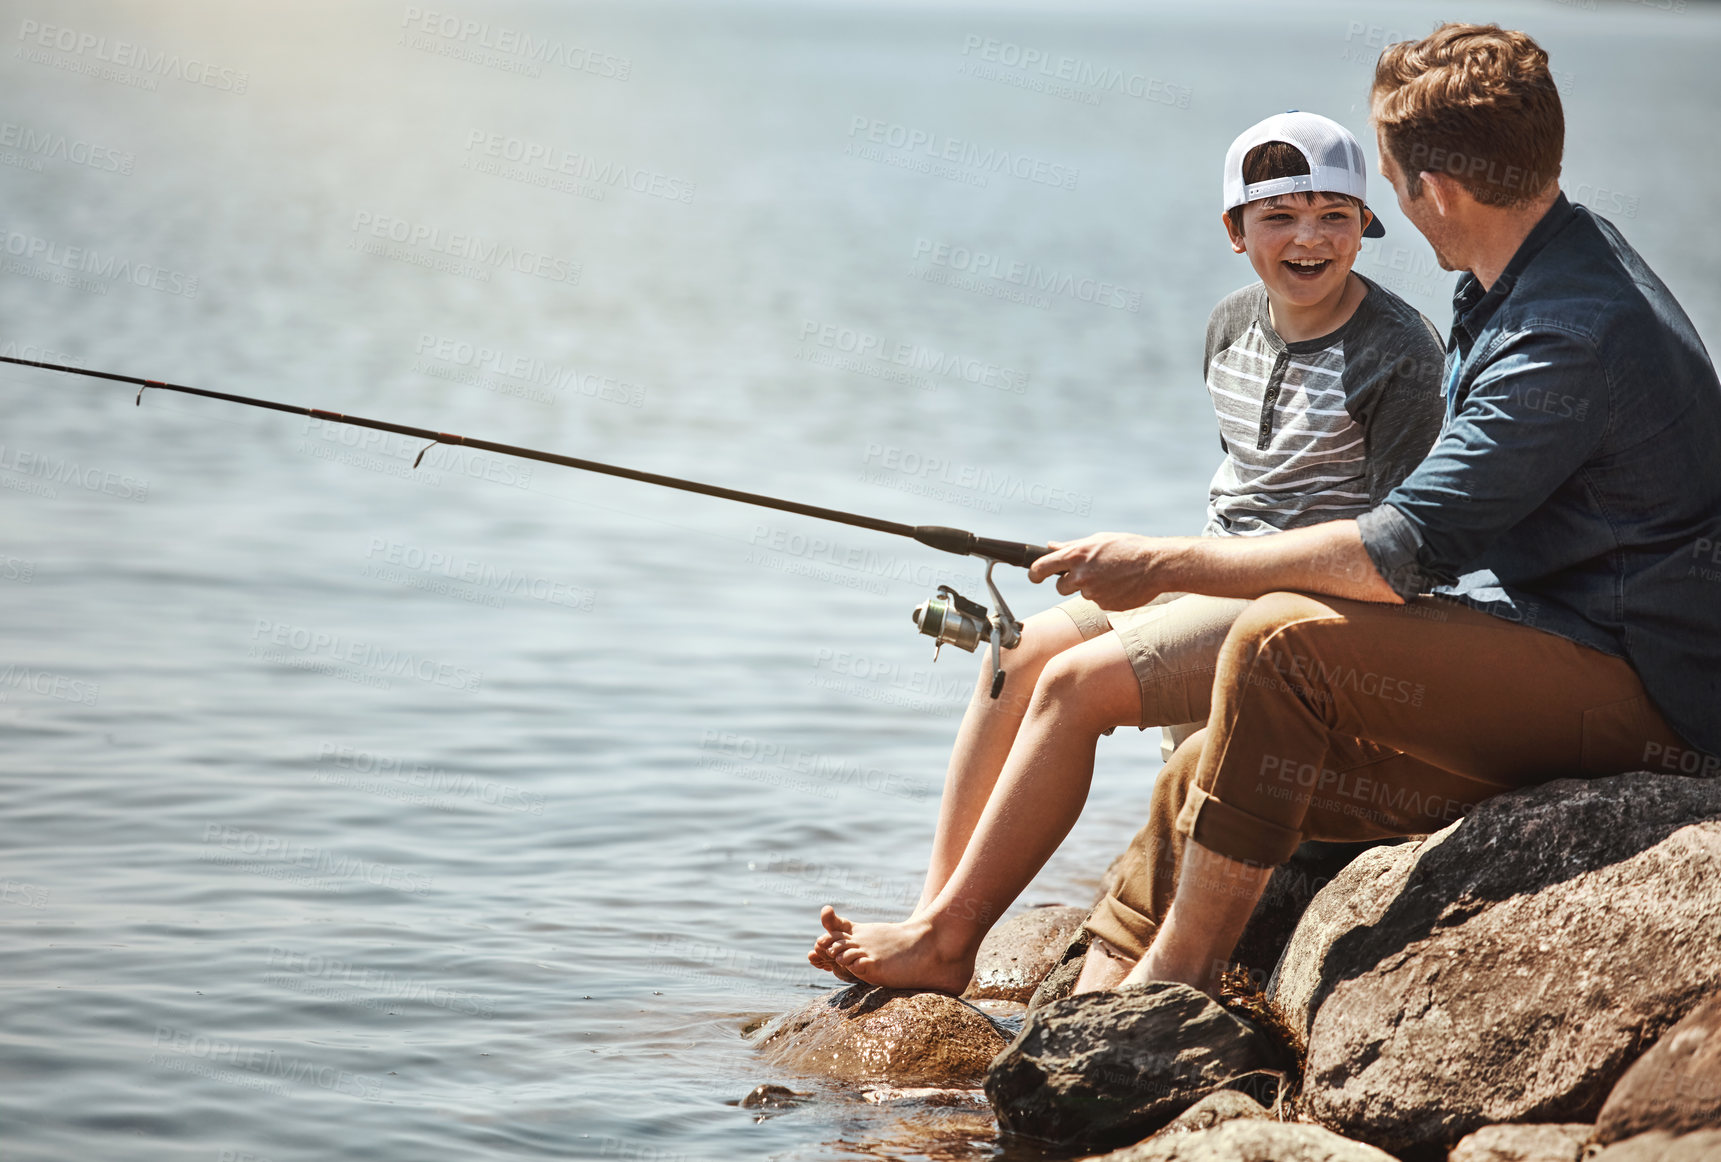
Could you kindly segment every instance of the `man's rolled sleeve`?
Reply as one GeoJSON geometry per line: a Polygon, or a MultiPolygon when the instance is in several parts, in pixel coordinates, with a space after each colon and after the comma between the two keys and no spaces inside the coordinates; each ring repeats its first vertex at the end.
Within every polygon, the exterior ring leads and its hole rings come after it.
{"type": "Polygon", "coordinates": [[[1438,580],[1426,573],[1419,565],[1418,558],[1423,542],[1420,532],[1399,510],[1386,503],[1356,518],[1364,548],[1377,571],[1398,596],[1407,601],[1437,584],[1438,580]]]}
{"type": "Polygon", "coordinates": [[[1610,415],[1611,401],[1607,378],[1586,338],[1557,328],[1519,331],[1496,346],[1462,397],[1443,434],[1420,465],[1371,512],[1358,519],[1364,542],[1381,577],[1403,597],[1448,582],[1471,570],[1493,544],[1562,487],[1571,487],[1575,473],[1600,443],[1610,415]]]}

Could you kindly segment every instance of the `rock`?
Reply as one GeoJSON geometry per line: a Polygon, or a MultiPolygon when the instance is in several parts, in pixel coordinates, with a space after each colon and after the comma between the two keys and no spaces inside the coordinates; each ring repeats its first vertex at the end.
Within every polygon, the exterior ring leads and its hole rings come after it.
{"type": "Polygon", "coordinates": [[[1338,937],[1376,922],[1400,890],[1413,862],[1413,846],[1371,848],[1356,859],[1309,903],[1265,990],[1290,1023],[1307,1038],[1315,1015],[1316,992],[1322,987],[1325,957],[1338,937]]]}
{"type": "Polygon", "coordinates": [[[1248,1119],[1230,1121],[1211,1129],[1180,1135],[1158,1135],[1146,1141],[1103,1156],[1105,1162],[1396,1162],[1392,1156],[1370,1145],[1351,1140],[1321,1127],[1303,1123],[1248,1119]]]}
{"type": "Polygon", "coordinates": [[[1448,1162],[1580,1162],[1595,1128],[1589,1123],[1565,1124],[1503,1124],[1483,1127],[1462,1139],[1448,1156],[1448,1162]]]}
{"type": "Polygon", "coordinates": [[[1382,840],[1362,843],[1307,841],[1299,845],[1289,860],[1276,867],[1230,958],[1247,972],[1256,989],[1266,986],[1304,912],[1318,892],[1361,854],[1383,844],[1396,845],[1399,840],[1382,840]]]}
{"type": "Polygon", "coordinates": [[[807,1095],[777,1084],[760,1084],[736,1103],[743,1108],[755,1108],[778,1109],[791,1108],[799,1104],[807,1095]]]}
{"type": "Polygon", "coordinates": [[[853,1083],[885,1081],[899,1086],[974,1084],[1005,1044],[1005,1038],[987,1016],[956,998],[933,992],[888,989],[858,984],[819,997],[777,1021],[760,1039],[759,1049],[775,1065],[853,1083]]]}
{"type": "Polygon", "coordinates": [[[1185,985],[1155,982],[1120,990],[1087,993],[1051,1003],[1031,1013],[1021,1033],[996,1059],[986,1077],[985,1088],[1002,1129],[1071,1147],[1108,1148],[1129,1142],[1160,1128],[1206,1093],[1283,1068],[1276,1047],[1259,1031],[1200,992],[1185,985]]]}
{"type": "Polygon", "coordinates": [[[973,979],[962,996],[966,999],[1001,999],[1027,1003],[1048,973],[1057,967],[1088,914],[1081,908],[1061,906],[1032,908],[998,925],[986,936],[978,952],[973,979]]]}
{"type": "Polygon", "coordinates": [[[1276,982],[1282,1005],[1310,1012],[1304,1097],[1310,1118],[1398,1153],[1438,1150],[1486,1124],[1509,1122],[1592,1121],[1612,1086],[1642,1049],[1703,997],[1721,988],[1721,780],[1638,774],[1588,780],[1562,780],[1495,797],[1426,841],[1368,852],[1322,891],[1293,939],[1276,982]]]}
{"type": "Polygon", "coordinates": [[[1046,1004],[1072,995],[1076,984],[1079,979],[1090,942],[1089,933],[1084,929],[1078,929],[1057,963],[1041,982],[1027,1003],[1027,1011],[1031,1012],[1046,1004]]]}
{"type": "Polygon", "coordinates": [[[1267,1109],[1247,1095],[1231,1090],[1219,1090],[1205,1096],[1168,1123],[1155,1137],[1162,1138],[1205,1130],[1229,1121],[1251,1118],[1266,1118],[1270,1116],[1267,1109]]]}
{"type": "Polygon", "coordinates": [[[1706,1129],[1721,1129],[1721,995],[1701,1003],[1676,1024],[1628,1069],[1606,1100],[1596,1123],[1597,1141],[1605,1144],[1654,1130],[1683,1134],[1706,1129]]]}
{"type": "Polygon", "coordinates": [[[1591,1156],[1588,1162],[1712,1162],[1721,1157],[1721,1131],[1711,1130],[1679,1136],[1656,1132],[1635,1136],[1610,1146],[1591,1156]]]}

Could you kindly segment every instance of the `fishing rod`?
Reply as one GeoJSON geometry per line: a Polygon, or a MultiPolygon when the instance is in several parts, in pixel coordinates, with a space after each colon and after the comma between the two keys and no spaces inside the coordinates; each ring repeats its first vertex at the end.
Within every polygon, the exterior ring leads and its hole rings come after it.
{"type": "Polygon", "coordinates": [[[910,539],[931,548],[956,555],[975,556],[987,561],[985,580],[995,606],[993,610],[962,596],[949,586],[940,584],[936,595],[916,607],[911,616],[921,633],[935,638],[934,660],[945,643],[973,653],[982,641],[989,642],[993,674],[990,697],[999,698],[1005,679],[1000,652],[1019,645],[1021,628],[992,579],[992,570],[999,562],[1026,568],[1051,550],[1046,546],[987,538],[948,526],[912,525],[509,444],[418,427],[128,375],[0,355],[0,362],[138,386],[135,405],[140,407],[143,392],[150,389],[176,392],[396,434],[429,441],[412,463],[415,470],[432,446],[454,445],[583,470],[854,526],[910,539]]]}

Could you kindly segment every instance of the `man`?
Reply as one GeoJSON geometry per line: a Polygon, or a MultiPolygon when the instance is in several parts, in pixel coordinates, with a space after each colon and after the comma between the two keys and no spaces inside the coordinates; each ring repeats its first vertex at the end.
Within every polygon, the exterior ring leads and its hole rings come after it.
{"type": "Polygon", "coordinates": [[[1721,543],[1721,385],[1694,329],[1671,294],[1611,224],[1567,200],[1557,186],[1565,124],[1545,53],[1526,35],[1490,25],[1445,24],[1420,42],[1391,45],[1378,60],[1371,101],[1383,175],[1445,269],[1459,270],[1448,356],[1446,427],[1427,459],[1365,515],[1262,537],[1158,539],[1104,533],[1058,547],[1030,571],[1109,609],[1134,607],[1164,591],[1256,598],[1228,634],[1215,679],[1210,726],[1181,746],[1157,782],[1150,820],[1128,852],[1120,886],[1097,907],[1087,927],[1116,953],[1090,951],[1078,990],[1149,980],[1181,981],[1211,992],[1272,871],[1304,839],[1354,840],[1433,831],[1491,794],[1551,779],[1653,769],[1716,773],[1721,746],[1721,586],[1705,555],[1721,543]]]}

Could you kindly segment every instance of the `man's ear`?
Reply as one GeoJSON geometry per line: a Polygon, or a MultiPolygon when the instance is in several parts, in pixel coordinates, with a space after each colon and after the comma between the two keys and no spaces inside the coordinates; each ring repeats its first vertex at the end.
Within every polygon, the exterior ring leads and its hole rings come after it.
{"type": "Polygon", "coordinates": [[[1448,217],[1456,210],[1462,187],[1451,175],[1443,172],[1421,171],[1418,176],[1434,203],[1437,211],[1441,217],[1448,217]]]}
{"type": "Polygon", "coordinates": [[[1246,246],[1243,233],[1234,227],[1229,212],[1222,212],[1221,218],[1234,252],[1241,254],[1246,252],[1246,246]]]}

